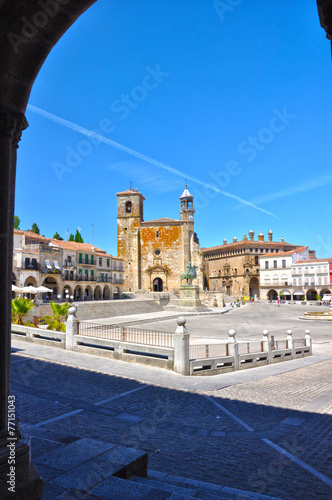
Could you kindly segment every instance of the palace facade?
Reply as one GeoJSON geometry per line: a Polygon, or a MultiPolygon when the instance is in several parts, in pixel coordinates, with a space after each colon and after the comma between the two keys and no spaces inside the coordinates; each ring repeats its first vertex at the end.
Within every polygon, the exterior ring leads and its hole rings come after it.
{"type": "MultiPolygon", "coordinates": [[[[268,238],[266,241],[262,232],[260,232],[256,241],[254,230],[249,230],[249,239],[245,233],[243,239],[239,242],[235,236],[230,244],[225,239],[222,245],[200,249],[203,255],[204,267],[204,286],[212,291],[221,291],[236,298],[243,297],[251,297],[260,298],[261,294],[260,289],[261,285],[260,276],[260,258],[267,254],[272,254],[276,255],[280,252],[287,252],[301,247],[301,245],[295,245],[285,242],[283,238],[278,242],[273,240],[273,234],[271,230],[268,233],[268,238]]],[[[308,249],[308,254],[309,258],[315,258],[315,252],[308,249]]]]}

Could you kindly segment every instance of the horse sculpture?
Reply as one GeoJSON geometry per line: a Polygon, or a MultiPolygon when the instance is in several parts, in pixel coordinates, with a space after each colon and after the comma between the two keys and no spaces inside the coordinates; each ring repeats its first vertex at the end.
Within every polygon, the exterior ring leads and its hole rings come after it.
{"type": "Polygon", "coordinates": [[[192,283],[193,279],[197,279],[196,268],[197,270],[198,266],[193,266],[192,267],[191,262],[189,262],[186,267],[187,268],[187,272],[183,273],[180,277],[181,284],[184,279],[185,279],[188,285],[192,285],[192,283]]]}

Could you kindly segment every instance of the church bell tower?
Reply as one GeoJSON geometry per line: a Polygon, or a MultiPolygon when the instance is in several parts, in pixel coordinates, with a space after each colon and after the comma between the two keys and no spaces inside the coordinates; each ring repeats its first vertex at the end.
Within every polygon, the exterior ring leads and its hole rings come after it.
{"type": "Polygon", "coordinates": [[[124,285],[124,290],[134,291],[138,288],[141,288],[141,261],[140,238],[140,225],[143,220],[143,206],[144,196],[136,189],[130,187],[129,190],[117,193],[117,204],[118,208],[117,221],[117,237],[118,257],[124,258],[124,274],[125,278],[124,285]]]}
{"type": "Polygon", "coordinates": [[[193,207],[193,195],[189,192],[186,182],[184,191],[180,198],[180,208],[181,220],[183,223],[183,249],[184,263],[183,261],[184,270],[189,262],[193,263],[193,258],[192,251],[193,247],[194,231],[194,213],[195,211],[193,207]]]}

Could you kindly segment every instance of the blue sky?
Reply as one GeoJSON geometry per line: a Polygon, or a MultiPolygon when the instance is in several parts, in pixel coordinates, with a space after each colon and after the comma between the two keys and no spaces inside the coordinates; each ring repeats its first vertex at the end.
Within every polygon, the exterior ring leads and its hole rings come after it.
{"type": "Polygon", "coordinates": [[[179,199],[187,178],[189,191],[194,195],[195,227],[202,247],[215,246],[235,236],[239,239],[251,229],[266,235],[271,228],[277,241],[282,237],[290,243],[307,245],[317,251],[317,257],[332,256],[332,235],[329,219],[332,181],[331,160],[332,128],[330,123],[332,114],[331,57],[329,44],[319,23],[315,1],[272,1],[262,4],[260,0],[190,1],[125,1],[99,0],[69,30],[54,48],[37,77],[31,94],[27,116],[30,126],[24,133],[19,147],[15,213],[21,218],[21,229],[27,229],[36,221],[43,235],[51,237],[57,230],[65,239],[67,230],[74,233],[79,226],[85,240],[116,255],[116,193],[129,188],[130,182],[145,195],[144,220],[164,217],[179,218],[179,199]]]}

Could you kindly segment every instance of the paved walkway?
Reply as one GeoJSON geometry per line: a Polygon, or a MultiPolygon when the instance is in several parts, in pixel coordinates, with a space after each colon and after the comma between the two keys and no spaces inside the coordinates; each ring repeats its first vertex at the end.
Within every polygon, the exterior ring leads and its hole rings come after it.
{"type": "MultiPolygon", "coordinates": [[[[151,478],[180,476],[187,479],[194,479],[223,487],[234,492],[228,496],[209,494],[206,498],[240,498],[239,494],[231,488],[282,499],[327,498],[332,497],[331,453],[332,419],[331,384],[332,355],[316,356],[214,377],[182,377],[169,371],[138,365],[125,363],[85,354],[61,350],[53,347],[14,341],[12,359],[12,391],[16,396],[17,416],[21,418],[21,428],[32,436],[32,457],[46,483],[44,498],[116,498],[99,488],[98,495],[75,496],[70,487],[73,476],[67,484],[64,477],[65,465],[56,465],[64,446],[70,446],[71,455],[77,453],[74,448],[84,442],[88,450],[93,441],[106,454],[111,453],[114,446],[127,446],[149,452],[149,466],[151,478]]],[[[149,499],[182,497],[151,493],[149,499]]],[[[86,486],[90,476],[80,468],[81,479],[86,486]]],[[[137,494],[128,498],[145,498],[137,494]]]]}

